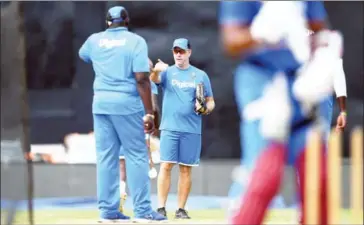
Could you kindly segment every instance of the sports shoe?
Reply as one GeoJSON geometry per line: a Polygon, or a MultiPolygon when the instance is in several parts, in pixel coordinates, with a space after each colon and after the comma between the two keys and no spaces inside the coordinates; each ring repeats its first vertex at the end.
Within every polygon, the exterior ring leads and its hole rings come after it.
{"type": "Polygon", "coordinates": [[[166,217],[167,217],[167,213],[165,207],[160,207],[162,208],[158,208],[157,211],[158,213],[166,217]]]}
{"type": "Polygon", "coordinates": [[[184,209],[179,208],[176,212],[175,215],[175,219],[191,219],[188,215],[187,211],[184,209]]]}
{"type": "Polygon", "coordinates": [[[102,217],[97,221],[100,223],[119,222],[123,222],[127,220],[130,220],[130,217],[123,214],[123,213],[118,212],[116,213],[107,215],[107,216],[102,217]]]}
{"type": "Polygon", "coordinates": [[[159,213],[154,211],[153,210],[151,214],[145,215],[141,217],[137,217],[133,219],[133,222],[138,223],[148,223],[153,221],[166,222],[167,222],[167,218],[159,213]]]}
{"type": "Polygon", "coordinates": [[[119,210],[122,214],[124,211],[124,207],[123,207],[127,198],[127,194],[125,193],[120,197],[120,201],[119,210]]]}

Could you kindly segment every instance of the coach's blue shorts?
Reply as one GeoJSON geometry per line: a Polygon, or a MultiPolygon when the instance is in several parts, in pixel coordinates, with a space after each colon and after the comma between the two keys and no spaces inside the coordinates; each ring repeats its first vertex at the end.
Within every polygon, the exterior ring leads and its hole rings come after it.
{"type": "Polygon", "coordinates": [[[160,149],[161,161],[164,162],[177,163],[182,165],[191,166],[198,166],[200,162],[201,146],[201,134],[197,134],[182,132],[172,131],[166,130],[162,130],[160,138],[160,149]]]}
{"type": "MultiPolygon", "coordinates": [[[[264,89],[271,81],[273,77],[273,73],[270,71],[256,65],[245,63],[238,67],[235,76],[235,96],[241,118],[240,133],[241,133],[242,163],[248,170],[253,168],[256,160],[267,145],[267,141],[260,133],[260,120],[250,121],[244,121],[242,115],[244,107],[261,97],[264,89]]],[[[311,122],[292,131],[288,144],[287,162],[293,164],[294,160],[303,149],[306,142],[307,129],[311,126],[311,122]]],[[[289,87],[289,92],[293,108],[292,125],[302,121],[305,121],[306,117],[302,112],[303,112],[301,107],[297,100],[293,98],[292,89],[292,84],[294,80],[294,76],[287,76],[289,87]]]]}

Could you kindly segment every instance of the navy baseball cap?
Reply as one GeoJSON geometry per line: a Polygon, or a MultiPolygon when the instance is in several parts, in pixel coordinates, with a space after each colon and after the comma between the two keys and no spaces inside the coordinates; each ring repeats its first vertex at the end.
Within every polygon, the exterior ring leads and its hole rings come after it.
{"type": "Polygon", "coordinates": [[[177,47],[183,49],[183,50],[187,50],[191,48],[190,44],[188,40],[184,38],[179,38],[175,40],[174,40],[173,44],[173,48],[177,47]]]}
{"type": "Polygon", "coordinates": [[[113,22],[120,22],[124,21],[128,19],[128,14],[125,8],[121,6],[114,6],[108,10],[107,16],[107,20],[113,22]]]}

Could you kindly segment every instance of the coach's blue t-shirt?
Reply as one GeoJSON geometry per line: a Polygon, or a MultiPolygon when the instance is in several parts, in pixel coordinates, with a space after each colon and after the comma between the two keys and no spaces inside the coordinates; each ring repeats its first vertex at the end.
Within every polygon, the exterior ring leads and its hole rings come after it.
{"type": "Polygon", "coordinates": [[[94,91],[93,104],[93,113],[98,114],[121,115],[126,115],[135,113],[145,110],[137,89],[137,85],[134,72],[149,72],[148,51],[147,45],[144,39],[138,35],[129,31],[124,27],[106,29],[105,31],[93,34],[88,38],[79,50],[79,55],[81,59],[92,64],[95,73],[95,77],[93,87],[94,91]]]}
{"type": "MultiPolygon", "coordinates": [[[[257,49],[252,50],[244,56],[244,62],[252,62],[265,67],[273,72],[293,70],[297,69],[300,65],[295,59],[293,55],[284,42],[282,42],[280,48],[274,47],[274,49],[266,47],[262,47],[257,49]]],[[[220,6],[219,21],[220,25],[228,25],[230,24],[246,26],[250,26],[254,18],[259,11],[262,4],[262,1],[221,1],[220,6]]],[[[323,3],[320,1],[303,1],[306,13],[307,21],[324,21],[326,17],[326,12],[323,3]]]]}
{"type": "Polygon", "coordinates": [[[213,97],[210,81],[208,75],[203,71],[193,66],[189,66],[189,68],[183,70],[174,65],[169,67],[166,71],[161,73],[161,81],[159,85],[162,87],[163,93],[163,99],[162,116],[160,129],[163,130],[175,131],[198,134],[201,134],[202,124],[202,117],[196,114],[194,110],[195,107],[196,89],[197,84],[203,83],[205,92],[205,97],[213,97]]]}

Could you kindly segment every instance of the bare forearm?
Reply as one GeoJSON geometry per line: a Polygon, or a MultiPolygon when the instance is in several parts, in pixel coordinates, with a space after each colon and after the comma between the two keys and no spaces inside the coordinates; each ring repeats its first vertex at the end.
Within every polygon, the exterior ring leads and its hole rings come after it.
{"type": "Polygon", "coordinates": [[[340,110],[340,112],[346,112],[346,97],[344,96],[340,96],[342,97],[338,97],[337,100],[340,110]]]}
{"type": "Polygon", "coordinates": [[[154,116],[155,128],[158,129],[159,127],[159,121],[160,115],[159,117],[160,111],[160,109],[159,108],[157,95],[153,94],[152,96],[152,100],[153,106],[154,116]]]}
{"type": "Polygon", "coordinates": [[[145,110],[146,114],[150,114],[153,115],[153,107],[151,93],[151,84],[149,79],[148,76],[144,76],[146,77],[137,81],[137,89],[142,100],[145,110]]]}

